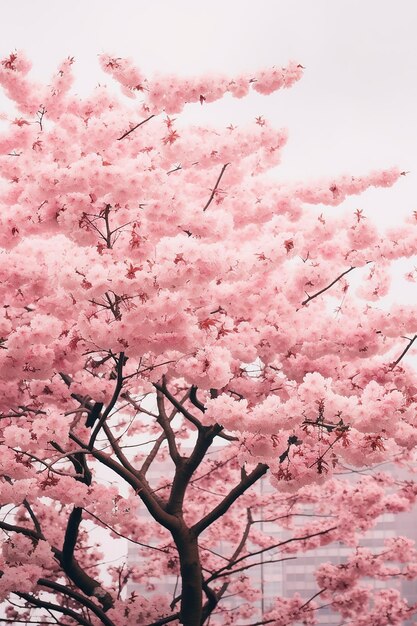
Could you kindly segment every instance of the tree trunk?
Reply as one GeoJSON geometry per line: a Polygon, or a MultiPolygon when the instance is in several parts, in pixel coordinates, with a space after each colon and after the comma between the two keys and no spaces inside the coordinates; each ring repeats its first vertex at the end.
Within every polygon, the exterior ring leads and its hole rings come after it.
{"type": "Polygon", "coordinates": [[[174,533],[173,537],[178,550],[180,562],[180,569],[182,584],[181,604],[180,615],[180,621],[183,626],[200,626],[202,615],[202,574],[197,536],[187,528],[184,528],[179,531],[174,533]]]}

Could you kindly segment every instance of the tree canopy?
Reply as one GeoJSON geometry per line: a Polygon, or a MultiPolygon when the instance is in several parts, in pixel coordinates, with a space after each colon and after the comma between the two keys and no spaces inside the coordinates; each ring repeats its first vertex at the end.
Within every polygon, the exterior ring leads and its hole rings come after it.
{"type": "Polygon", "coordinates": [[[407,355],[417,336],[416,306],[382,300],[389,293],[392,263],[400,258],[412,260],[417,244],[416,214],[397,227],[382,229],[370,213],[342,211],[343,200],[373,187],[389,187],[406,173],[397,168],[279,185],[270,170],[278,165],[288,136],[255,112],[247,125],[212,128],[190,124],[181,113],[186,103],[202,108],[228,94],[242,99],[251,89],[266,96],[299,81],[305,68],[296,63],[235,76],[214,75],[188,79],[165,75],[147,79],[131,60],[101,55],[101,68],[121,86],[122,95],[101,84],[85,99],[71,93],[73,58],[66,59],[46,86],[30,79],[30,62],[19,51],[0,61],[0,82],[16,113],[4,115],[0,137],[0,372],[0,501],[4,539],[0,560],[0,596],[9,622],[95,626],[234,624],[320,624],[320,605],[329,605],[353,626],[402,624],[414,611],[397,589],[372,590],[362,579],[417,576],[417,554],[412,541],[399,537],[388,540],[379,553],[360,546],[360,537],[384,513],[410,510],[417,497],[417,484],[380,471],[349,482],[345,470],[367,468],[389,461],[409,463],[417,440],[417,379],[407,355]],[[271,564],[336,541],[353,548],[344,564],[323,563],[316,572],[317,591],[309,597],[279,595],[260,616],[251,571],[264,558],[271,564]],[[94,526],[104,529],[114,541],[123,537],[138,547],[138,560],[124,565],[106,564],[106,548],[95,539],[94,526]],[[171,596],[154,581],[178,580],[171,596]],[[260,480],[274,488],[257,489],[260,480]],[[355,274],[360,284],[348,283],[355,274]]]}

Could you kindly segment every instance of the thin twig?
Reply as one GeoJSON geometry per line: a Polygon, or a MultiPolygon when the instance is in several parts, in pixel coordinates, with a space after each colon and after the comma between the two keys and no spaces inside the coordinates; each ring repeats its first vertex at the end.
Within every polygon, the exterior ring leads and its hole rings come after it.
{"type": "Polygon", "coordinates": [[[411,347],[414,342],[417,338],[417,335],[413,335],[415,336],[411,339],[409,339],[409,343],[397,359],[392,364],[390,370],[394,369],[402,359],[411,347]]]}
{"type": "Polygon", "coordinates": [[[133,127],[127,131],[120,137],[117,140],[119,141],[123,139],[138,128],[139,127],[144,124],[155,116],[154,114],[153,114],[133,127]]]}
{"type": "Polygon", "coordinates": [[[86,513],[95,519],[102,525],[109,529],[112,532],[118,536],[125,539],[134,544],[139,545],[142,547],[162,552],[166,554],[168,549],[163,549],[158,547],[149,545],[135,540],[120,533],[97,516],[91,512],[87,509],[83,509],[86,513]]]}
{"type": "Polygon", "coordinates": [[[304,608],[309,604],[318,596],[325,592],[328,589],[324,588],[320,590],[307,600],[298,610],[300,610],[304,608]]]}
{"type": "Polygon", "coordinates": [[[310,302],[310,301],[323,293],[329,289],[344,276],[349,273],[357,267],[353,266],[343,272],[334,280],[327,286],[323,288],[316,293],[311,296],[310,295],[301,303],[302,305],[303,306],[310,302]]]}
{"type": "Polygon", "coordinates": [[[75,621],[82,626],[91,626],[91,622],[87,620],[79,613],[71,609],[36,597],[31,594],[20,592],[15,592],[20,598],[33,605],[40,608],[49,608],[53,611],[61,612],[63,614],[71,618],[75,621]]]}
{"type": "Polygon", "coordinates": [[[227,163],[225,164],[224,164],[216,182],[214,187],[208,200],[206,204],[203,209],[203,213],[206,210],[212,201],[214,197],[221,179],[227,167],[231,163],[227,163]]]}

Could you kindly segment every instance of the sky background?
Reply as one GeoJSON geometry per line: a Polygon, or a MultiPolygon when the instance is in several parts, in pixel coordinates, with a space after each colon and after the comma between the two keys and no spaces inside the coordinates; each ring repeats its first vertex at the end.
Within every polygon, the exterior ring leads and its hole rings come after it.
{"type": "MultiPolygon", "coordinates": [[[[233,74],[273,65],[284,65],[292,58],[306,67],[304,78],[289,91],[280,91],[267,98],[254,93],[244,100],[225,99],[208,107],[198,105],[186,110],[190,118],[201,123],[238,124],[262,114],[276,126],[289,128],[289,141],[284,151],[282,164],[276,172],[277,180],[310,180],[342,174],[362,175],[373,169],[397,166],[410,173],[391,189],[371,190],[359,198],[348,199],[347,210],[364,208],[368,216],[383,224],[399,222],[405,214],[417,209],[417,0],[184,0],[48,0],[0,0],[0,56],[4,57],[15,49],[23,49],[32,60],[34,77],[47,82],[60,60],[69,55],[75,57],[76,92],[86,95],[97,83],[111,81],[99,68],[97,54],[103,52],[134,58],[146,73],[171,72],[186,76],[205,72],[233,74]]],[[[0,113],[8,111],[8,103],[0,92],[0,113]]],[[[404,283],[397,282],[397,296],[407,288],[404,283]]]]}
{"type": "MultiPolygon", "coordinates": [[[[87,95],[99,83],[112,84],[111,78],[100,70],[97,55],[104,52],[120,57],[132,57],[146,74],[175,73],[185,76],[205,73],[233,75],[267,66],[285,65],[291,58],[306,67],[303,79],[289,90],[281,90],[267,97],[254,93],[240,101],[229,96],[209,106],[188,105],[184,113],[192,123],[217,125],[221,128],[246,122],[261,114],[275,126],[288,128],[289,140],[283,152],[282,163],[274,172],[277,182],[307,181],[347,174],[355,176],[366,175],[370,170],[397,166],[408,173],[391,189],[371,189],[359,197],[351,197],[335,211],[363,209],[365,215],[383,227],[398,224],[417,207],[417,0],[210,0],[35,0],[0,0],[0,58],[17,49],[23,49],[33,62],[32,77],[48,82],[60,61],[69,55],[75,57],[75,90],[80,96],[87,95]]],[[[397,263],[391,297],[414,301],[417,297],[417,286],[401,279],[417,262],[417,256],[415,262],[397,263]]],[[[0,114],[11,109],[0,89],[0,114]]]]}
{"type": "MultiPolygon", "coordinates": [[[[398,215],[416,208],[417,164],[417,2],[413,0],[162,0],[48,0],[1,0],[0,55],[4,56],[16,48],[25,50],[33,62],[33,76],[47,81],[60,60],[69,55],[76,58],[76,89],[81,96],[99,82],[109,82],[98,66],[97,54],[101,52],[133,57],[146,73],[173,72],[184,75],[221,72],[231,75],[263,66],[284,65],[292,58],[306,67],[304,79],[290,90],[278,92],[267,98],[256,94],[242,101],[229,98],[209,107],[196,107],[189,113],[201,122],[238,123],[258,115],[267,116],[274,125],[288,127],[290,136],[277,177],[281,179],[309,179],[347,173],[359,175],[372,169],[396,165],[411,173],[393,189],[371,192],[364,198],[379,219],[397,219],[398,215]]],[[[7,106],[0,98],[0,110],[7,106]]]]}

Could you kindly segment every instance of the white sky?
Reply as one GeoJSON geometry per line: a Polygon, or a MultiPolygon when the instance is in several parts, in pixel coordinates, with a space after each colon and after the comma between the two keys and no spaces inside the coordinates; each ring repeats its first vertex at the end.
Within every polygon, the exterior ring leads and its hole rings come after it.
{"type": "MultiPolygon", "coordinates": [[[[396,166],[410,173],[390,189],[372,190],[346,201],[347,210],[363,208],[367,216],[382,224],[395,223],[417,208],[417,0],[209,0],[0,0],[0,58],[17,49],[24,49],[33,62],[33,76],[48,81],[58,62],[69,55],[75,57],[76,89],[82,96],[99,82],[110,82],[98,66],[97,54],[102,52],[133,57],[146,73],[172,72],[184,75],[223,72],[231,75],[265,66],[284,65],[292,58],[306,67],[304,78],[291,89],[264,97],[255,93],[243,100],[228,98],[212,105],[187,107],[187,114],[193,121],[221,125],[238,124],[262,114],[276,126],[289,128],[289,141],[284,151],[282,164],[276,171],[277,180],[308,180],[341,174],[362,175],[374,169],[396,166]]],[[[396,284],[396,292],[411,298],[410,284],[396,284]]],[[[0,89],[0,112],[8,110],[0,89]]]]}
{"type": "MultiPolygon", "coordinates": [[[[146,72],[164,71],[192,74],[208,71],[232,73],[273,65],[283,65],[291,58],[306,66],[304,79],[289,91],[277,93],[267,98],[254,94],[248,102],[228,99],[214,108],[217,119],[235,123],[260,114],[267,116],[275,125],[289,127],[290,135],[279,177],[303,178],[344,173],[360,174],[374,168],[396,165],[412,173],[392,190],[374,194],[375,211],[383,203],[383,211],[415,208],[417,145],[417,2],[413,0],[210,0],[35,0],[0,0],[0,55],[4,56],[16,48],[24,49],[34,62],[34,75],[47,80],[59,60],[68,55],[76,57],[77,90],[83,94],[98,82],[109,81],[99,70],[96,54],[107,51],[118,56],[132,56],[146,72]]],[[[202,106],[196,113],[203,121],[208,113],[202,106]]]]}

